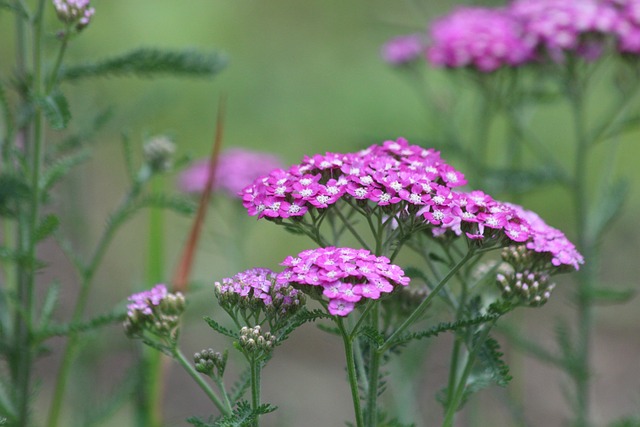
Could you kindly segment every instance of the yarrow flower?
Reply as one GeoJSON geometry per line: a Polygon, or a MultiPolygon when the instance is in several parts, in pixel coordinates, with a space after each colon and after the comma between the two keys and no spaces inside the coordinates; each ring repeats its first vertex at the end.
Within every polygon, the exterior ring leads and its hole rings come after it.
{"type": "Polygon", "coordinates": [[[619,14],[619,19],[618,24],[615,29],[615,33],[618,39],[618,47],[621,52],[636,54],[640,54],[640,0],[608,0],[607,2],[616,8],[619,14]]]}
{"type": "Polygon", "coordinates": [[[410,63],[420,58],[425,50],[421,36],[417,34],[413,34],[411,35],[399,36],[390,40],[384,44],[381,50],[381,57],[389,64],[398,66],[410,63]]]}
{"type": "Polygon", "coordinates": [[[589,47],[583,42],[583,37],[590,34],[612,34],[619,24],[620,18],[618,13],[613,7],[596,0],[516,0],[509,6],[509,12],[522,23],[525,32],[539,50],[544,48],[553,56],[565,50],[579,51],[589,47]]]}
{"type": "MultiPolygon", "coordinates": [[[[239,192],[257,178],[274,169],[281,167],[281,161],[274,155],[238,148],[231,148],[220,154],[218,161],[214,186],[214,190],[222,190],[232,197],[239,197],[239,192]]],[[[205,159],[195,163],[181,174],[179,181],[179,187],[183,192],[198,193],[204,191],[209,173],[209,160],[205,159]]]]}
{"type": "Polygon", "coordinates": [[[91,19],[95,12],[94,8],[90,6],[90,0],[53,0],[53,2],[58,18],[63,22],[76,25],[76,29],[79,31],[89,25],[91,19]]]}
{"type": "Polygon", "coordinates": [[[429,31],[431,43],[427,51],[427,57],[430,63],[436,66],[455,67],[473,67],[484,72],[491,72],[503,66],[515,66],[523,63],[531,59],[533,54],[532,44],[523,33],[523,26],[503,9],[492,9],[477,7],[461,7],[434,22],[429,31]]]}
{"type": "Polygon", "coordinates": [[[134,294],[129,297],[130,304],[127,305],[127,319],[125,322],[125,332],[131,337],[137,337],[143,335],[144,331],[146,330],[157,336],[168,338],[174,338],[178,327],[179,317],[185,309],[185,297],[179,292],[170,294],[164,284],[158,284],[150,290],[134,294]]]}
{"type": "Polygon", "coordinates": [[[280,316],[293,314],[304,305],[305,299],[304,295],[287,283],[276,282],[276,273],[269,269],[263,268],[253,268],[237,274],[230,278],[225,278],[220,282],[215,282],[215,293],[221,306],[229,311],[250,309],[256,312],[264,311],[269,316],[280,316]]]}
{"type": "Polygon", "coordinates": [[[396,287],[408,285],[409,279],[401,268],[391,263],[389,259],[383,256],[376,256],[367,250],[346,248],[328,247],[303,251],[295,257],[289,256],[281,264],[287,268],[277,276],[277,283],[304,287],[309,286],[322,290],[322,295],[329,300],[328,310],[332,315],[341,316],[346,316],[353,310],[358,302],[364,299],[378,299],[383,294],[392,292],[396,287]]]}
{"type": "Polygon", "coordinates": [[[330,153],[305,157],[302,163],[291,166],[288,170],[278,169],[256,180],[242,191],[244,205],[250,215],[256,215],[260,218],[288,218],[302,216],[311,209],[327,209],[341,200],[363,203],[371,202],[375,206],[395,206],[403,209],[409,206],[418,207],[435,204],[439,193],[445,194],[452,188],[465,185],[466,181],[463,174],[444,162],[437,151],[408,144],[406,139],[400,138],[396,141],[386,141],[381,145],[373,145],[359,152],[342,154],[330,153]]]}

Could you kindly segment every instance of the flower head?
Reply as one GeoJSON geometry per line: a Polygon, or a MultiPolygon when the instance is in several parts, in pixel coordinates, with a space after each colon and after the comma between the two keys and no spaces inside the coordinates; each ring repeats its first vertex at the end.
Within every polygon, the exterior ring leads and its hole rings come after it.
{"type": "Polygon", "coordinates": [[[430,29],[431,44],[427,51],[427,58],[433,65],[451,67],[472,67],[484,72],[491,72],[503,66],[516,66],[530,59],[533,53],[531,44],[524,38],[522,25],[504,10],[475,7],[461,7],[434,22],[430,29]]]}
{"type": "Polygon", "coordinates": [[[640,0],[609,0],[605,2],[615,7],[619,15],[619,19],[615,29],[615,33],[618,39],[618,47],[620,51],[633,54],[640,54],[640,0]]]}
{"type": "MultiPolygon", "coordinates": [[[[233,197],[239,197],[239,192],[257,178],[281,166],[280,160],[274,155],[238,148],[225,150],[218,159],[214,190],[221,190],[233,197]]],[[[205,188],[209,172],[209,161],[205,159],[195,163],[182,174],[179,179],[179,187],[186,192],[202,192],[205,188]]]]}
{"type": "Polygon", "coordinates": [[[183,295],[179,292],[174,294],[168,292],[164,284],[159,284],[150,290],[131,295],[128,299],[131,303],[127,305],[127,319],[124,326],[127,334],[132,337],[141,336],[146,329],[158,336],[163,336],[167,338],[174,338],[178,327],[179,317],[185,309],[185,300],[183,295]]]}
{"type": "Polygon", "coordinates": [[[328,247],[303,251],[295,257],[288,257],[280,264],[287,267],[277,278],[277,283],[301,286],[307,290],[312,290],[307,287],[317,287],[329,301],[328,310],[332,315],[345,316],[353,310],[358,302],[364,299],[378,299],[383,294],[392,292],[397,286],[406,286],[409,282],[409,278],[405,276],[403,270],[390,262],[388,258],[375,256],[369,251],[362,249],[328,247]]]}
{"type": "Polygon", "coordinates": [[[90,6],[90,0],[52,0],[58,17],[63,22],[70,24],[75,24],[78,31],[82,30],[84,28],[89,24],[91,19],[95,12],[94,8],[90,6]]]}
{"type": "Polygon", "coordinates": [[[564,51],[579,51],[589,47],[583,41],[584,36],[591,34],[612,34],[619,24],[619,15],[613,7],[596,0],[516,0],[509,6],[509,12],[522,23],[525,32],[538,49],[546,49],[553,57],[564,51]]]}
{"type": "Polygon", "coordinates": [[[146,163],[147,163],[153,172],[164,172],[170,169],[172,165],[173,156],[175,152],[175,145],[172,140],[165,136],[160,135],[150,139],[143,145],[143,152],[146,163]]]}
{"type": "Polygon", "coordinates": [[[304,295],[286,283],[276,282],[276,273],[266,268],[253,268],[237,274],[230,278],[225,278],[220,282],[215,282],[215,295],[222,306],[231,311],[249,309],[257,313],[264,312],[269,316],[282,316],[292,314],[304,305],[305,300],[304,295]]]}
{"type": "Polygon", "coordinates": [[[259,178],[243,190],[244,205],[250,215],[256,215],[260,218],[287,218],[301,216],[311,209],[327,209],[339,201],[344,200],[384,207],[395,206],[398,210],[432,204],[431,200],[438,192],[467,184],[464,175],[444,162],[437,151],[409,144],[403,137],[395,141],[386,141],[381,145],[373,145],[359,152],[342,154],[330,153],[305,157],[302,163],[292,166],[287,170],[277,169],[265,176],[259,178]]]}
{"type": "Polygon", "coordinates": [[[424,51],[424,45],[421,37],[415,33],[411,35],[399,36],[390,40],[384,44],[381,50],[381,54],[384,61],[394,66],[404,65],[412,62],[420,58],[424,51]]]}

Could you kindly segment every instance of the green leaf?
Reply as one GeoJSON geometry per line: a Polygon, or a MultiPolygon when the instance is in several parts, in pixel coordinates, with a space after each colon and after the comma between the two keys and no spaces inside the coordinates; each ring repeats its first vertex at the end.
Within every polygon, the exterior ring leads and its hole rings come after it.
{"type": "Polygon", "coordinates": [[[188,197],[176,195],[170,195],[159,193],[147,195],[141,198],[137,205],[140,207],[152,207],[168,209],[179,214],[190,215],[196,211],[197,206],[193,199],[188,197]]]}
{"type": "Polygon", "coordinates": [[[238,381],[235,382],[229,394],[230,399],[233,404],[238,403],[245,394],[250,387],[251,383],[251,372],[249,368],[240,375],[238,381]]]}
{"type": "Polygon", "coordinates": [[[217,420],[213,425],[213,427],[245,427],[251,425],[260,415],[264,415],[274,411],[278,408],[267,403],[258,406],[254,411],[248,401],[240,401],[231,415],[224,416],[217,420]]]}
{"type": "Polygon", "coordinates": [[[375,346],[380,347],[384,344],[385,339],[383,335],[373,328],[369,326],[366,326],[361,328],[358,332],[358,336],[361,336],[365,338],[375,345],[375,346]]]}
{"type": "Polygon", "coordinates": [[[37,241],[41,241],[48,237],[57,230],[60,222],[59,218],[53,214],[47,214],[41,221],[36,228],[34,236],[37,241]]]}
{"type": "Polygon", "coordinates": [[[61,157],[57,159],[45,169],[39,183],[40,188],[44,192],[48,191],[59,181],[68,174],[72,168],[82,163],[89,158],[90,152],[87,148],[69,155],[61,157]]]}
{"type": "Polygon", "coordinates": [[[204,319],[207,324],[215,331],[221,334],[231,338],[233,339],[237,339],[238,337],[237,333],[234,332],[229,329],[228,329],[221,325],[213,319],[211,317],[205,316],[204,319]]]}
{"type": "Polygon", "coordinates": [[[0,216],[10,217],[14,217],[17,213],[15,204],[28,199],[30,194],[30,189],[23,177],[7,173],[0,173],[0,216]]]}
{"type": "Polygon", "coordinates": [[[54,310],[58,301],[60,290],[60,286],[57,282],[52,285],[48,287],[42,307],[40,316],[39,327],[40,331],[48,327],[47,326],[51,321],[54,310]]]}
{"type": "Polygon", "coordinates": [[[594,288],[590,290],[589,295],[593,302],[597,304],[622,304],[627,302],[634,298],[637,292],[637,289],[625,289],[619,290],[607,288],[594,288]]]}
{"type": "Polygon", "coordinates": [[[83,64],[63,69],[61,73],[61,79],[68,80],[75,80],[90,77],[109,77],[114,76],[119,77],[133,75],[139,77],[152,77],[160,75],[167,75],[185,77],[201,77],[208,78],[214,76],[226,66],[227,62],[226,56],[217,52],[204,53],[192,50],[173,51],[149,48],[141,48],[116,57],[96,62],[83,64]]]}
{"type": "Polygon", "coordinates": [[[277,338],[277,343],[280,343],[287,339],[290,334],[296,329],[306,323],[313,322],[320,319],[331,319],[332,316],[320,309],[309,311],[305,309],[301,309],[292,317],[287,319],[286,324],[276,324],[273,331],[277,338]]]}
{"type": "Polygon", "coordinates": [[[54,336],[68,336],[74,334],[92,330],[105,326],[125,321],[126,315],[125,313],[121,311],[115,311],[113,312],[98,316],[86,322],[75,322],[64,324],[47,326],[38,332],[37,337],[40,341],[54,336]]]}
{"type": "Polygon", "coordinates": [[[67,101],[63,94],[56,91],[45,98],[37,100],[37,102],[41,107],[44,114],[51,127],[56,130],[61,130],[66,128],[71,117],[71,115],[67,101]]]}
{"type": "Polygon", "coordinates": [[[588,212],[587,223],[588,237],[593,240],[598,239],[601,235],[619,214],[622,210],[623,205],[627,198],[629,187],[629,181],[621,179],[609,186],[601,192],[597,205],[588,212]]]}

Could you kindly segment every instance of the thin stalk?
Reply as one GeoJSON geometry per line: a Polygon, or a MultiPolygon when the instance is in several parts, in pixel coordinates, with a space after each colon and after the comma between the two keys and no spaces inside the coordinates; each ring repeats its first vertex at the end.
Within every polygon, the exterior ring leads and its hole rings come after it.
{"type": "Polygon", "coordinates": [[[431,301],[449,281],[475,254],[474,250],[470,249],[467,253],[447,274],[429,294],[408,317],[385,342],[378,350],[381,353],[387,350],[392,346],[394,341],[423,314],[424,311],[431,301]]]}
{"type": "MultiPolygon", "coordinates": [[[[163,413],[162,409],[164,385],[165,359],[162,353],[143,345],[141,357],[143,361],[142,366],[145,372],[141,377],[144,384],[140,384],[142,391],[137,407],[138,417],[142,427],[160,427],[163,422],[163,413]]],[[[147,284],[153,284],[161,283],[164,279],[165,251],[164,210],[160,208],[149,208],[149,219],[147,275],[147,284]]],[[[151,188],[154,193],[159,193],[163,190],[164,182],[159,178],[150,183],[151,188]]]]}
{"type": "MultiPolygon", "coordinates": [[[[379,352],[373,343],[371,342],[369,352],[368,377],[368,384],[365,420],[367,427],[375,427],[377,420],[377,409],[378,389],[380,364],[380,360],[383,352],[379,352]]],[[[379,305],[375,304],[369,314],[369,326],[378,332],[379,305]]]]}
{"type": "MultiPolygon", "coordinates": [[[[251,356],[250,360],[251,378],[251,386],[252,408],[255,412],[260,405],[261,379],[261,362],[257,360],[255,356],[251,356]]],[[[256,416],[254,424],[255,427],[259,427],[259,417],[256,416]]]]}
{"type": "MultiPolygon", "coordinates": [[[[76,323],[82,319],[93,283],[93,279],[99,265],[121,222],[122,221],[110,221],[103,232],[89,261],[84,269],[80,271],[81,279],[79,295],[73,313],[71,322],[76,323]]],[[[69,338],[63,354],[61,366],[58,372],[48,419],[47,427],[57,427],[59,420],[68,378],[79,341],[79,334],[71,334],[69,338]]],[[[142,185],[150,178],[150,172],[143,168],[128,194],[121,203],[113,217],[117,218],[125,213],[142,190],[142,185]]]]}
{"type": "MultiPolygon", "coordinates": [[[[18,291],[19,302],[23,315],[18,313],[16,317],[17,325],[16,366],[16,387],[18,425],[29,425],[31,393],[31,382],[33,362],[32,343],[32,326],[34,314],[34,290],[35,286],[37,245],[36,231],[39,223],[42,194],[39,183],[43,165],[43,157],[45,140],[44,129],[44,117],[41,107],[36,106],[34,115],[32,139],[28,145],[30,174],[31,196],[26,222],[21,221],[21,248],[26,250],[28,263],[18,267],[20,280],[18,291]]],[[[44,0],[39,0],[37,13],[33,22],[33,45],[32,49],[33,61],[33,90],[37,97],[44,93],[42,50],[43,32],[43,20],[44,0]]],[[[19,55],[26,55],[24,50],[19,55]]]]}
{"type": "Polygon", "coordinates": [[[359,387],[354,356],[353,340],[349,333],[345,329],[342,318],[338,317],[334,317],[343,339],[344,348],[346,359],[348,376],[352,397],[354,412],[356,423],[356,427],[364,427],[364,423],[360,400],[359,387]]]}
{"type": "Polygon", "coordinates": [[[186,359],[180,350],[176,346],[172,351],[174,358],[192,378],[198,385],[221,413],[225,415],[230,415],[232,412],[231,408],[225,405],[214,391],[209,386],[202,377],[186,359]]]}
{"type": "Polygon", "coordinates": [[[45,94],[49,94],[52,90],[56,83],[58,78],[58,73],[62,63],[68,44],[70,38],[70,34],[71,26],[67,24],[62,37],[60,48],[53,67],[47,84],[45,90],[45,94]]]}
{"type": "Polygon", "coordinates": [[[486,339],[491,329],[491,326],[486,326],[478,340],[468,355],[465,365],[465,368],[457,384],[455,393],[452,401],[448,401],[448,408],[442,426],[445,427],[453,427],[453,423],[455,419],[455,415],[459,407],[463,397],[467,380],[472,370],[478,351],[486,339]]]}
{"type": "Polygon", "coordinates": [[[369,247],[359,234],[353,227],[349,222],[347,218],[345,218],[340,209],[335,209],[335,211],[343,223],[351,233],[358,241],[362,246],[365,249],[370,251],[369,247]]]}

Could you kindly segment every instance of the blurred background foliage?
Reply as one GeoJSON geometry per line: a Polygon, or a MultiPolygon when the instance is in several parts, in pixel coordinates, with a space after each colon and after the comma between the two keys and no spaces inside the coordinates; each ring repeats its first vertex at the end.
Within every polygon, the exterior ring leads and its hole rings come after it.
{"type": "MultiPolygon", "coordinates": [[[[424,30],[429,20],[454,6],[450,1],[330,0],[181,0],[92,1],[97,11],[90,27],[71,43],[67,64],[109,57],[140,47],[185,48],[226,51],[229,66],[212,81],[163,78],[151,82],[140,79],[90,79],[65,85],[74,117],[71,131],[89,128],[97,112],[111,111],[111,118],[95,137],[95,150],[90,161],[78,169],[58,189],[59,196],[48,207],[62,213],[64,229],[80,247],[91,248],[108,215],[124,191],[125,175],[120,142],[122,132],[141,144],[145,136],[163,133],[172,134],[180,153],[199,158],[209,155],[218,99],[222,93],[228,97],[224,144],[274,152],[287,164],[297,162],[303,155],[327,151],[348,152],[391,137],[406,136],[410,142],[440,147],[443,157],[457,167],[456,155],[447,151],[447,143],[430,134],[429,118],[421,100],[399,70],[392,69],[379,58],[380,45],[392,36],[424,30]]],[[[184,332],[185,353],[229,344],[211,334],[200,318],[215,310],[211,283],[250,266],[275,267],[285,256],[309,246],[305,238],[288,235],[272,224],[241,216],[225,197],[216,197],[210,210],[192,279],[202,284],[193,294],[184,332]],[[239,260],[228,257],[236,236],[229,233],[238,220],[246,256],[239,260]]],[[[268,426],[338,426],[351,416],[339,340],[308,325],[276,352],[276,356],[264,373],[265,400],[282,408],[275,415],[264,418],[268,426]]],[[[597,311],[598,326],[594,346],[594,416],[601,421],[636,413],[640,407],[639,345],[637,300],[622,306],[604,306],[597,311]]],[[[640,175],[637,164],[640,156],[640,133],[626,134],[617,160],[619,175],[631,178],[633,188],[625,212],[606,239],[602,275],[608,287],[637,287],[640,270],[640,175]]],[[[117,326],[88,336],[76,373],[77,382],[72,393],[77,408],[87,408],[106,398],[114,384],[126,378],[134,346],[117,326]]],[[[100,313],[123,301],[132,290],[144,287],[148,217],[140,215],[117,237],[98,276],[90,311],[100,313]]],[[[525,414],[531,426],[561,426],[569,411],[562,398],[562,379],[554,369],[525,358],[512,367],[519,392],[524,394],[525,414]]],[[[167,425],[184,425],[186,416],[208,414],[208,404],[182,372],[170,368],[166,409],[167,425]]],[[[420,391],[424,405],[406,410],[420,410],[427,421],[440,419],[442,413],[432,396],[443,385],[446,362],[437,355],[448,353],[450,337],[437,338],[426,360],[404,361],[425,368],[420,391]]],[[[552,346],[555,317],[572,315],[565,296],[573,289],[569,278],[546,307],[521,314],[528,335],[552,346]]],[[[573,228],[565,212],[569,208],[565,191],[547,187],[523,196],[520,202],[572,236],[573,228]]],[[[563,164],[570,149],[565,107],[553,105],[535,117],[536,129],[563,164]]],[[[499,390],[488,390],[466,409],[460,423],[471,426],[512,425],[499,390]]],[[[169,215],[166,227],[167,282],[171,277],[190,226],[190,219],[169,215]]],[[[63,297],[70,308],[74,298],[74,278],[55,244],[46,247],[50,275],[63,283],[63,297]]],[[[476,107],[468,87],[438,71],[428,73],[430,83],[471,108],[476,107]]],[[[12,16],[4,12],[0,16],[0,71],[8,76],[13,63],[12,16]]],[[[54,345],[51,355],[38,366],[45,378],[57,368],[59,348],[54,345]]],[[[126,404],[107,425],[130,425],[129,409],[126,404]]],[[[39,398],[47,408],[50,382],[44,381],[39,398]]],[[[474,121],[452,117],[471,136],[474,121]]],[[[607,148],[605,143],[591,165],[596,169],[607,148]]],[[[167,189],[175,186],[174,175],[163,179],[167,189]]],[[[73,419],[66,425],[83,425],[81,420],[73,419]]],[[[59,319],[67,319],[65,309],[59,310],[59,319]]],[[[54,13],[50,13],[51,28],[55,28],[54,13]]],[[[608,88],[603,86],[601,96],[606,97],[608,88]]],[[[501,137],[499,123],[494,133],[501,137]]],[[[492,144],[495,156],[500,147],[492,144]]],[[[63,135],[51,134],[54,141],[63,135]]]]}

